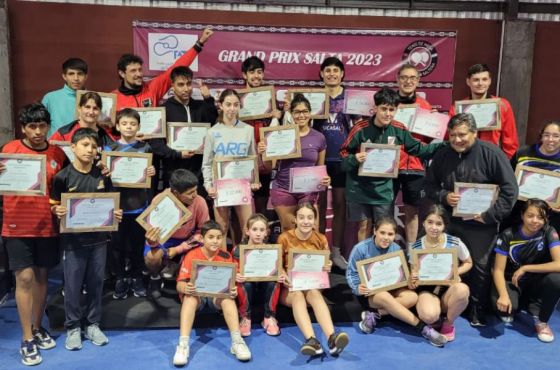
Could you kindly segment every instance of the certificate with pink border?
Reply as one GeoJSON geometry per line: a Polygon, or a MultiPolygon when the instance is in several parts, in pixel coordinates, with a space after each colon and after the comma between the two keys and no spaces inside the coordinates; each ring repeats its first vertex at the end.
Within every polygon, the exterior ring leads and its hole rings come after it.
{"type": "Polygon", "coordinates": [[[531,198],[537,198],[545,201],[552,207],[557,209],[560,205],[560,173],[527,166],[518,165],[515,170],[515,174],[519,188],[519,192],[518,199],[525,201],[531,198]]]}
{"type": "Polygon", "coordinates": [[[361,284],[370,290],[370,296],[379,292],[388,291],[407,286],[409,275],[408,265],[402,250],[379,256],[359,261],[356,264],[361,284]]]}
{"type": "Polygon", "coordinates": [[[290,168],[290,180],[289,193],[303,193],[318,192],[326,190],[325,186],[321,184],[324,177],[327,176],[326,165],[320,165],[322,166],[304,167],[298,167],[290,168]]]}
{"type": "Polygon", "coordinates": [[[214,186],[218,195],[214,201],[216,207],[222,207],[244,205],[252,205],[252,195],[249,181],[245,179],[222,179],[220,180],[214,180],[214,186]]]}
{"type": "Polygon", "coordinates": [[[494,184],[484,184],[470,183],[456,182],[454,186],[454,193],[459,194],[460,198],[459,202],[456,207],[453,208],[453,216],[467,218],[471,218],[477,215],[480,215],[488,210],[495,203],[498,193],[498,186],[494,184]]]}
{"type": "Polygon", "coordinates": [[[63,193],[61,196],[61,205],[67,208],[67,214],[61,219],[60,228],[60,233],[102,232],[105,231],[118,231],[118,222],[114,215],[115,210],[119,209],[120,193],[63,193]]]}
{"type": "Polygon", "coordinates": [[[425,109],[419,108],[409,128],[409,131],[429,137],[442,140],[444,139],[449,119],[448,115],[430,111],[425,109]]]}

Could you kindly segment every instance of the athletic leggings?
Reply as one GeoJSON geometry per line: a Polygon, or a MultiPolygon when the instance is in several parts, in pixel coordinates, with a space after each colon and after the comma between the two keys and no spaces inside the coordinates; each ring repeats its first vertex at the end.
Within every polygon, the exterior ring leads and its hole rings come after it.
{"type": "Polygon", "coordinates": [[[135,278],[142,277],[141,272],[144,267],[144,251],[145,237],[144,239],[145,230],[136,222],[137,214],[124,214],[117,232],[113,232],[110,246],[111,256],[111,269],[119,280],[125,277],[125,263],[127,256],[130,260],[131,266],[131,276],[135,278]]]}
{"type": "MultiPolygon", "coordinates": [[[[520,288],[515,287],[512,282],[506,280],[506,288],[510,299],[512,303],[512,312],[517,312],[522,305],[519,302],[528,303],[528,312],[532,315],[538,317],[541,322],[548,322],[560,297],[560,273],[544,273],[540,274],[534,273],[525,273],[520,282],[520,288]]],[[[499,297],[495,286],[493,286],[491,297],[492,304],[498,314],[505,314],[497,310],[497,301],[499,297]]]]}
{"type": "Polygon", "coordinates": [[[264,317],[275,317],[277,304],[279,299],[281,284],[274,282],[246,282],[238,285],[238,300],[239,310],[241,317],[251,317],[251,303],[257,290],[261,290],[264,295],[264,317]]]}

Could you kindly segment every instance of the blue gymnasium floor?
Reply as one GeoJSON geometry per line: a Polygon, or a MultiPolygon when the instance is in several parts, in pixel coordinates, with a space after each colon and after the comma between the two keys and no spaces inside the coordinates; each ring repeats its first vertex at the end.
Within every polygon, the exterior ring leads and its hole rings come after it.
{"type": "MultiPolygon", "coordinates": [[[[360,333],[356,323],[342,323],[338,325],[340,329],[347,331],[350,337],[350,344],[339,358],[327,357],[310,359],[298,353],[302,338],[296,326],[291,324],[282,327],[282,334],[278,337],[269,337],[254,325],[253,335],[246,339],[254,358],[248,363],[240,363],[229,353],[230,335],[225,329],[196,329],[192,335],[191,354],[187,369],[216,369],[225,368],[234,370],[251,369],[265,369],[269,370],[291,368],[332,370],[337,369],[351,370],[356,369],[497,369],[560,369],[560,313],[556,311],[551,321],[551,325],[558,339],[550,344],[540,343],[535,337],[530,319],[524,314],[518,315],[513,327],[506,327],[495,320],[491,326],[478,330],[470,327],[464,318],[457,319],[457,339],[443,348],[433,347],[407,327],[391,320],[383,320],[374,334],[366,335],[360,333]]],[[[101,348],[85,341],[82,350],[73,352],[64,349],[64,336],[59,332],[53,333],[57,338],[57,347],[49,351],[43,351],[43,362],[38,368],[45,369],[120,369],[173,369],[172,358],[178,336],[178,329],[153,330],[106,331],[111,343],[101,348]]],[[[0,369],[24,369],[19,356],[20,329],[14,300],[10,299],[0,310],[0,369]]],[[[321,335],[320,339],[326,347],[326,340],[321,335]]]]}

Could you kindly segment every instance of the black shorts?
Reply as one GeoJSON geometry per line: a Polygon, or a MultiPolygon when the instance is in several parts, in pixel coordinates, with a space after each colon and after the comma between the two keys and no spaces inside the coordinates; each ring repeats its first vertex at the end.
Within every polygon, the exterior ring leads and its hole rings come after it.
{"type": "Polygon", "coordinates": [[[393,185],[394,195],[395,199],[400,189],[402,192],[402,197],[404,204],[414,206],[419,206],[422,200],[425,196],[424,183],[424,174],[399,174],[397,178],[393,180],[393,185]]]}
{"type": "Polygon", "coordinates": [[[341,162],[326,162],[327,175],[331,178],[331,187],[336,188],[344,188],[346,185],[346,173],[342,170],[341,166],[341,162]]]}
{"type": "Polygon", "coordinates": [[[18,238],[9,237],[4,239],[5,244],[8,256],[9,266],[10,270],[17,271],[33,266],[44,268],[51,268],[57,265],[60,259],[58,237],[40,237],[18,238]]]}

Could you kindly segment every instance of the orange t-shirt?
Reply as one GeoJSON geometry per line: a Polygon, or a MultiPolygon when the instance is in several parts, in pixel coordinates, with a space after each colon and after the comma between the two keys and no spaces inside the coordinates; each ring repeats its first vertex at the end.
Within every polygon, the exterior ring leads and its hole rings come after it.
{"type": "Polygon", "coordinates": [[[229,252],[221,250],[218,250],[216,254],[211,258],[207,258],[203,251],[203,247],[197,247],[197,248],[190,250],[185,256],[182,262],[180,270],[176,281],[189,281],[191,277],[192,265],[194,260],[206,261],[219,262],[235,262],[229,252]]]}
{"type": "Polygon", "coordinates": [[[326,236],[314,230],[312,232],[311,236],[306,240],[302,240],[297,237],[294,230],[290,230],[282,233],[278,238],[277,243],[282,245],[284,266],[286,270],[288,267],[288,253],[290,249],[299,249],[322,250],[329,250],[328,242],[326,236]]]}

